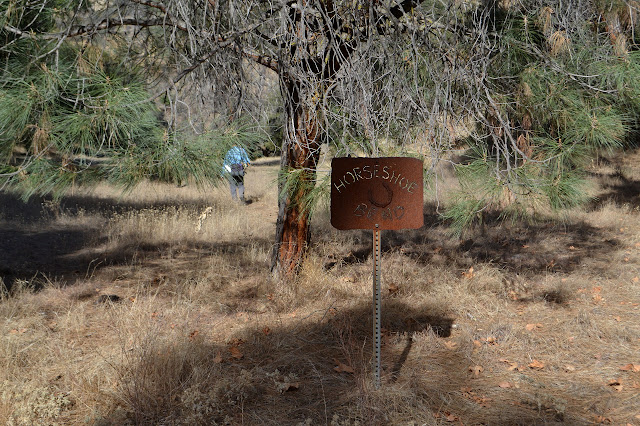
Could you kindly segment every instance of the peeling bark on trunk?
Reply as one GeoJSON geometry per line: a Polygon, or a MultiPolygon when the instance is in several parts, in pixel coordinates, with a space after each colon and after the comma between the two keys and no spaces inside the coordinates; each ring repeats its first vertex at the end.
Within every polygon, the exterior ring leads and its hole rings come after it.
{"type": "MultiPolygon", "coordinates": [[[[306,207],[307,197],[314,188],[316,181],[316,172],[322,140],[321,111],[326,88],[331,86],[343,65],[347,63],[358,44],[358,38],[351,35],[343,39],[337,35],[350,33],[349,25],[367,27],[369,8],[364,8],[353,17],[354,21],[344,21],[332,1],[320,0],[316,2],[303,0],[288,10],[292,31],[300,42],[292,43],[287,46],[284,63],[288,66],[278,68],[281,90],[284,99],[286,120],[281,160],[281,173],[297,177],[297,182],[288,182],[287,188],[291,189],[286,194],[282,193],[282,182],[280,188],[278,219],[276,225],[276,238],[271,261],[271,271],[277,276],[286,279],[294,277],[306,253],[310,237],[310,212],[306,207]],[[323,11],[318,15],[304,11],[308,9],[323,11]]],[[[392,9],[394,16],[399,17],[412,5],[412,0],[392,9]]]]}
{"type": "Polygon", "coordinates": [[[271,269],[275,276],[286,279],[294,277],[306,253],[310,237],[310,212],[305,208],[304,201],[316,183],[316,169],[319,159],[321,142],[319,120],[317,105],[322,92],[309,90],[302,82],[288,81],[281,77],[286,106],[285,136],[281,156],[281,173],[297,172],[299,178],[287,193],[282,193],[283,183],[279,185],[279,208],[276,229],[275,245],[272,254],[271,269]]]}

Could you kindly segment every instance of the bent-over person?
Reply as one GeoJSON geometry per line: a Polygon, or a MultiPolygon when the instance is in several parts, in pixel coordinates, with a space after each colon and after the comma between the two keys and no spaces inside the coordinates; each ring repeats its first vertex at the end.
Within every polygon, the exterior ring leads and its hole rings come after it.
{"type": "Polygon", "coordinates": [[[234,146],[225,154],[224,164],[225,174],[229,182],[231,196],[234,201],[240,200],[241,202],[245,202],[244,191],[244,181],[245,169],[250,163],[249,157],[245,149],[239,146],[234,146]]]}

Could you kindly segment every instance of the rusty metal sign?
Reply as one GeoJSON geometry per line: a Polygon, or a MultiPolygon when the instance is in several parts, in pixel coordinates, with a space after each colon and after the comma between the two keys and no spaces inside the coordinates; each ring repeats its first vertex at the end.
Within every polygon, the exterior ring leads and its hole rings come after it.
{"type": "Polygon", "coordinates": [[[356,229],[391,230],[406,229],[416,229],[423,226],[423,165],[422,160],[406,157],[358,158],[342,157],[332,159],[331,182],[331,224],[339,230],[356,229]]]}
{"type": "Polygon", "coordinates": [[[419,159],[403,157],[388,157],[384,158],[336,158],[332,159],[331,182],[331,223],[335,228],[343,230],[352,229],[373,229],[373,345],[374,357],[373,380],[376,390],[381,384],[381,230],[414,229],[423,227],[423,163],[419,159]]]}

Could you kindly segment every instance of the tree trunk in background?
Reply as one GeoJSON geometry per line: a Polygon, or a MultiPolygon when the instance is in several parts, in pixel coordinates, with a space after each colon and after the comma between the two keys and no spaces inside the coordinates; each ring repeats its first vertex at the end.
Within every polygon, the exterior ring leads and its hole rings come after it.
{"type": "Polygon", "coordinates": [[[275,276],[286,279],[294,277],[307,251],[310,236],[310,212],[305,207],[305,199],[314,188],[316,180],[316,170],[320,154],[321,142],[319,117],[317,108],[321,97],[321,90],[310,90],[308,82],[294,81],[281,75],[281,86],[285,101],[285,111],[286,117],[284,137],[281,159],[281,179],[279,187],[278,216],[276,226],[275,244],[272,254],[271,269],[275,276]],[[298,176],[296,180],[287,184],[288,191],[283,194],[284,179],[292,173],[298,176]]]}

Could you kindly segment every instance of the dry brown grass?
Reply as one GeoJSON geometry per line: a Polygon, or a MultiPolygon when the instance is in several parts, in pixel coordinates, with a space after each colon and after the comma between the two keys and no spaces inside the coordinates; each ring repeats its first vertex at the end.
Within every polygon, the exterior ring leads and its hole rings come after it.
{"type": "Polygon", "coordinates": [[[80,424],[103,425],[144,424],[191,425],[230,424],[316,425],[423,424],[640,424],[640,305],[640,248],[638,155],[594,167],[593,193],[600,199],[566,216],[563,223],[544,219],[534,224],[489,222],[483,232],[470,230],[463,239],[453,239],[436,219],[434,203],[427,199],[424,229],[383,233],[383,387],[376,391],[371,381],[371,232],[333,230],[325,212],[314,218],[314,244],[295,284],[274,282],[267,271],[276,215],[275,164],[253,166],[247,180],[248,206],[233,205],[224,189],[202,192],[150,183],[124,198],[106,186],[90,194],[77,193],[58,204],[41,200],[24,205],[4,193],[0,231],[14,247],[4,251],[0,271],[11,291],[0,300],[0,424],[80,424]],[[350,366],[353,372],[335,371],[350,366]]]}

